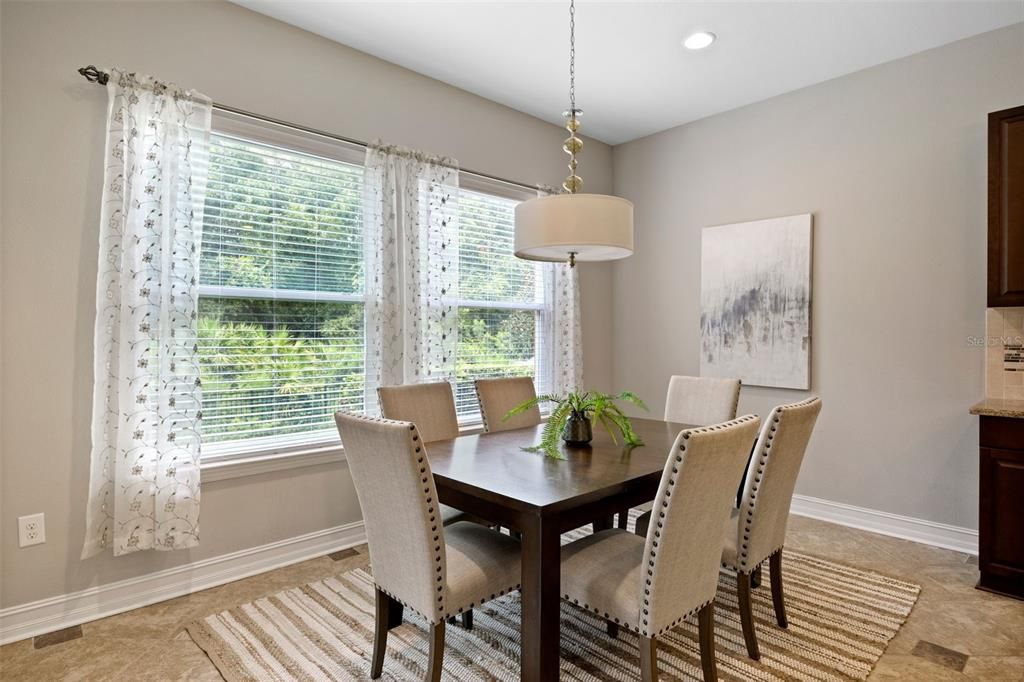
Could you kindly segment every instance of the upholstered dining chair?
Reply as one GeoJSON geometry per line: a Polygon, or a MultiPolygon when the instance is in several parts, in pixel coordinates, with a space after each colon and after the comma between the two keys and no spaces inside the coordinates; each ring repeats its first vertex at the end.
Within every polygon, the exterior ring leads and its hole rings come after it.
{"type": "Polygon", "coordinates": [[[498,432],[533,426],[541,423],[541,415],[539,407],[535,405],[529,410],[505,420],[505,415],[513,408],[537,396],[532,377],[506,377],[502,378],[476,379],[475,386],[485,432],[498,432]]]}
{"type": "MultiPolygon", "coordinates": [[[[382,416],[387,419],[411,422],[416,425],[422,440],[426,443],[457,438],[459,434],[458,418],[452,387],[448,381],[383,387],[378,387],[378,396],[382,416]]],[[[460,522],[467,521],[490,526],[489,522],[451,506],[440,504],[442,523],[446,526],[460,522]]],[[[462,616],[462,624],[470,630],[473,624],[473,610],[467,610],[462,616]]]]}
{"type": "MultiPolygon", "coordinates": [[[[667,392],[664,416],[665,421],[691,425],[704,425],[720,423],[735,419],[737,410],[741,384],[739,379],[716,378],[675,375],[670,378],[667,392]]],[[[618,518],[618,528],[627,529],[629,509],[620,512],[618,518]]],[[[637,524],[646,523],[649,519],[649,512],[645,512],[637,524]]]]}
{"type": "Polygon", "coordinates": [[[389,630],[401,622],[403,606],[414,610],[430,624],[430,641],[426,680],[435,682],[441,678],[446,620],[521,586],[520,543],[481,525],[462,521],[445,527],[440,522],[438,499],[425,446],[416,427],[412,422],[376,419],[339,411],[335,418],[362,511],[375,586],[376,618],[370,677],[375,680],[381,676],[389,630]]]}
{"type": "MultiPolygon", "coordinates": [[[[443,381],[430,383],[383,387],[378,388],[378,396],[382,416],[387,419],[415,423],[423,441],[427,443],[442,440],[450,440],[459,436],[459,428],[453,391],[450,382],[443,381]]],[[[457,509],[446,505],[441,505],[441,516],[445,525],[470,520],[479,522],[480,520],[457,509]]]]}
{"type": "Polygon", "coordinates": [[[414,422],[424,442],[455,439],[459,434],[459,427],[452,385],[446,381],[439,382],[380,387],[377,391],[382,416],[388,419],[414,422]]]}
{"type": "Polygon", "coordinates": [[[754,660],[760,659],[750,597],[754,574],[758,575],[762,564],[768,560],[774,610],[778,625],[785,629],[788,625],[785,609],[782,576],[782,555],[790,507],[796,482],[805,452],[821,408],[821,400],[816,397],[800,402],[775,407],[764,423],[748,465],[740,507],[733,510],[726,525],[722,565],[737,572],[738,597],[742,629],[748,654],[754,660]]]}
{"type": "Polygon", "coordinates": [[[738,405],[741,383],[738,379],[699,377],[676,375],[670,378],[667,394],[664,417],[665,421],[694,425],[704,425],[721,423],[735,418],[738,405]]]}
{"type": "Polygon", "coordinates": [[[750,445],[757,433],[759,418],[749,415],[727,423],[681,431],[670,451],[654,505],[655,519],[644,538],[617,528],[602,531],[562,547],[561,585],[564,598],[604,618],[613,637],[621,625],[639,635],[641,677],[644,682],[657,680],[657,639],[688,616],[697,612],[702,666],[705,681],[716,680],[713,607],[724,540],[721,531],[731,509],[737,481],[750,452],[750,445]]]}

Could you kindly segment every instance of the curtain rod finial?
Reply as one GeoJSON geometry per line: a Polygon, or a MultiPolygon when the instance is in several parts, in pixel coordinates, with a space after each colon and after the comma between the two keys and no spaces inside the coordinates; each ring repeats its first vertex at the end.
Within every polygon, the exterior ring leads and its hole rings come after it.
{"type": "Polygon", "coordinates": [[[105,85],[109,79],[109,74],[99,69],[93,65],[89,65],[78,69],[78,72],[90,82],[105,85]]]}

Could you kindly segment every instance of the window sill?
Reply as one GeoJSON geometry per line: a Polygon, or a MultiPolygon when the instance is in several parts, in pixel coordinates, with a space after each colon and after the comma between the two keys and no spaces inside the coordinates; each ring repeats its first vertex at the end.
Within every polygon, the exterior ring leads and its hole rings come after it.
{"type": "MultiPolygon", "coordinates": [[[[344,449],[339,445],[330,444],[325,446],[308,448],[286,452],[263,452],[241,453],[225,458],[201,462],[201,482],[210,483],[312,466],[341,463],[345,462],[344,449]]],[[[482,423],[473,423],[460,426],[460,435],[469,435],[483,433],[482,423]]]]}
{"type": "Polygon", "coordinates": [[[337,445],[281,453],[255,453],[241,454],[220,460],[209,461],[201,463],[201,483],[209,483],[311,466],[344,462],[344,449],[337,445]]]}

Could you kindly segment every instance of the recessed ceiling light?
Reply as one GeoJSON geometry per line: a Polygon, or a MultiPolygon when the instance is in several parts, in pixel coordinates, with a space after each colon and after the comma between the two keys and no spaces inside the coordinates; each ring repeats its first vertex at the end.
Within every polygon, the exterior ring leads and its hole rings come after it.
{"type": "Polygon", "coordinates": [[[692,34],[685,39],[683,43],[685,47],[691,50],[698,50],[703,49],[709,46],[715,41],[716,37],[714,33],[704,31],[700,31],[692,34]]]}

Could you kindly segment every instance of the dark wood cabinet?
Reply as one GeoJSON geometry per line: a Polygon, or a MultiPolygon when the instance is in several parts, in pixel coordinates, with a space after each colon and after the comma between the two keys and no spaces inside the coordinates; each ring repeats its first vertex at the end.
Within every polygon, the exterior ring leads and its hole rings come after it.
{"type": "Polygon", "coordinates": [[[1024,105],[989,114],[988,227],[988,307],[1024,306],[1024,105]]]}
{"type": "Polygon", "coordinates": [[[980,573],[979,588],[1024,599],[1024,418],[981,416],[980,421],[980,502],[979,529],[979,561],[980,573]]]}

